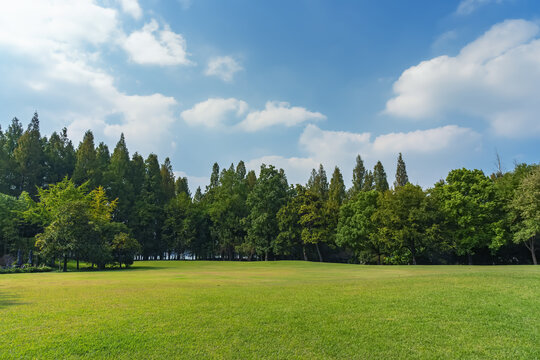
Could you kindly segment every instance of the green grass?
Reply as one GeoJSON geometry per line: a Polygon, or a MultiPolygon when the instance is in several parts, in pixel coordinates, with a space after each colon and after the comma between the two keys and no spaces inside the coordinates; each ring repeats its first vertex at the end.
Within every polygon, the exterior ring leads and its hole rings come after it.
{"type": "Polygon", "coordinates": [[[352,359],[433,358],[531,359],[540,358],[540,266],[368,266],[295,262],[171,262],[137,262],[133,269],[120,271],[22,274],[0,275],[0,358],[12,359],[31,358],[61,359],[65,358],[162,359],[182,358],[195,359],[220,358],[252,359],[337,358],[352,359]]]}

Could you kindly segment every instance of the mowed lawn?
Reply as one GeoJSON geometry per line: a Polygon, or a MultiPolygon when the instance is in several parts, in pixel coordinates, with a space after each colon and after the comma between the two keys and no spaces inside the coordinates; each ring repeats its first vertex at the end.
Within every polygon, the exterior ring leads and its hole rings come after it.
{"type": "Polygon", "coordinates": [[[337,358],[350,359],[436,358],[531,359],[540,358],[540,266],[367,266],[302,262],[218,262],[165,261],[161,262],[136,262],[133,269],[120,271],[22,274],[0,275],[0,359],[40,358],[51,359],[77,358],[144,359],[166,359],[177,358],[200,359],[216,358],[251,359],[337,358]]]}

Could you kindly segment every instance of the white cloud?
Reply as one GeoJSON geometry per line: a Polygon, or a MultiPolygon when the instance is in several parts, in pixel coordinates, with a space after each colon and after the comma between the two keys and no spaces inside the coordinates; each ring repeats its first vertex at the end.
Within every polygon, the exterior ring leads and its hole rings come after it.
{"type": "Polygon", "coordinates": [[[191,126],[203,126],[209,128],[217,128],[226,125],[230,116],[237,118],[243,115],[247,110],[248,106],[246,102],[232,98],[225,99],[221,98],[212,98],[205,101],[198,103],[192,108],[181,113],[181,116],[186,123],[191,126]]]}
{"type": "Polygon", "coordinates": [[[249,132],[257,131],[267,127],[278,125],[282,125],[289,127],[308,121],[316,121],[326,119],[326,116],[318,112],[312,112],[302,107],[291,107],[289,103],[285,102],[268,101],[264,110],[250,112],[242,122],[238,124],[238,127],[243,130],[249,132]]]}
{"type": "Polygon", "coordinates": [[[186,50],[186,43],[181,34],[174,33],[166,24],[163,30],[159,30],[159,25],[154,18],[149,23],[145,24],[141,30],[131,33],[125,40],[123,44],[124,49],[130,55],[130,60],[138,64],[149,65],[159,65],[163,66],[172,65],[191,65],[194,63],[188,59],[188,54],[186,50]]]}
{"type": "Polygon", "coordinates": [[[240,118],[248,111],[248,104],[244,101],[233,98],[226,99],[220,98],[212,98],[196,104],[190,109],[183,111],[181,116],[187,124],[193,126],[198,125],[210,128],[215,128],[229,126],[230,128],[248,132],[255,132],[271,126],[282,125],[289,127],[308,121],[316,121],[326,119],[326,116],[317,112],[312,112],[302,107],[291,107],[289,103],[272,101],[267,102],[264,110],[256,111],[257,110],[250,111],[240,122],[240,118]]]}
{"type": "Polygon", "coordinates": [[[242,66],[233,58],[230,56],[224,56],[222,57],[216,57],[209,60],[206,71],[205,70],[205,75],[210,76],[216,76],[222,80],[228,82],[232,81],[235,73],[239,71],[243,70],[242,66]]]}
{"type": "Polygon", "coordinates": [[[122,6],[123,11],[127,13],[136,19],[140,19],[142,15],[142,10],[138,2],[138,0],[120,0],[121,8],[122,6]]]}
{"type": "Polygon", "coordinates": [[[155,144],[168,134],[167,128],[175,121],[174,113],[177,103],[175,99],[158,93],[145,95],[127,94],[116,87],[114,75],[102,69],[100,53],[105,47],[116,46],[125,38],[120,25],[118,10],[102,6],[91,0],[79,0],[29,1],[21,0],[2,6],[0,13],[0,48],[3,53],[8,53],[23,60],[19,63],[13,62],[13,68],[23,72],[32,81],[21,82],[40,95],[44,103],[62,101],[62,110],[38,109],[63,125],[68,124],[70,136],[76,142],[81,139],[85,130],[92,129],[97,137],[116,141],[122,131],[126,134],[128,142],[143,152],[156,151],[155,144]]]}
{"type": "Polygon", "coordinates": [[[503,2],[505,0],[462,0],[459,4],[457,9],[456,12],[458,15],[468,15],[472,13],[480,7],[486,5],[490,3],[495,3],[499,4],[503,2]]]}
{"type": "Polygon", "coordinates": [[[192,176],[183,171],[174,171],[174,174],[176,178],[182,177],[186,177],[188,181],[188,185],[190,189],[192,197],[195,194],[197,187],[201,187],[201,189],[204,193],[206,187],[210,182],[210,178],[207,176],[192,176]]]}
{"type": "Polygon", "coordinates": [[[456,57],[442,56],[425,61],[404,71],[393,87],[396,96],[387,102],[385,112],[391,115],[416,119],[436,118],[446,115],[461,115],[483,119],[490,124],[495,133],[509,137],[532,136],[540,134],[540,122],[537,115],[540,111],[540,87],[540,40],[537,38],[540,28],[536,23],[523,20],[509,20],[494,26],[483,35],[463,48],[456,57]]]}
{"type": "Polygon", "coordinates": [[[458,164],[454,160],[447,157],[448,152],[456,154],[462,151],[470,153],[479,149],[480,135],[468,128],[463,128],[453,125],[431,129],[406,132],[385,134],[378,136],[373,139],[370,133],[355,133],[340,131],[330,131],[322,130],[316,126],[311,124],[306,127],[299,140],[300,149],[305,152],[306,156],[289,158],[273,155],[250,160],[246,165],[251,169],[258,169],[261,163],[270,164],[285,169],[291,183],[305,183],[312,168],[316,168],[319,164],[323,164],[330,176],[334,166],[339,166],[346,180],[350,181],[356,155],[360,154],[365,162],[366,168],[372,168],[377,161],[381,160],[385,166],[389,182],[393,177],[393,171],[398,153],[402,152],[408,166],[409,176],[412,182],[423,181],[424,186],[433,184],[443,174],[458,164]],[[428,170],[425,163],[429,163],[428,170]]]}

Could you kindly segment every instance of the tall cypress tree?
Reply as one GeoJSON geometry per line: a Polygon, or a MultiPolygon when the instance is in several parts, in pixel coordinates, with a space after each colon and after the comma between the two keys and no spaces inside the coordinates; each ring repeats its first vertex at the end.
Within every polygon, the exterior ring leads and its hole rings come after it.
{"type": "Polygon", "coordinates": [[[241,161],[237,164],[236,171],[236,172],[238,176],[240,179],[244,179],[246,175],[246,170],[245,163],[242,161],[241,161]]]}
{"type": "Polygon", "coordinates": [[[161,166],[160,170],[162,182],[162,190],[165,202],[167,202],[171,199],[175,197],[175,179],[170,161],[171,160],[167,157],[164,162],[161,166]]]}
{"type": "Polygon", "coordinates": [[[191,198],[191,193],[189,189],[187,177],[179,177],[175,182],[175,192],[177,196],[181,194],[184,194],[191,198]]]}
{"type": "Polygon", "coordinates": [[[402,158],[402,154],[400,152],[397,160],[396,179],[394,183],[394,188],[396,189],[407,184],[409,182],[407,173],[405,163],[402,158]]]}
{"type": "Polygon", "coordinates": [[[215,188],[219,186],[219,182],[220,172],[219,164],[217,162],[213,164],[212,173],[211,172],[210,183],[208,187],[207,186],[207,191],[210,189],[215,188]]]}
{"type": "Polygon", "coordinates": [[[356,160],[356,164],[353,170],[352,189],[353,193],[355,193],[363,190],[366,173],[366,170],[362,159],[360,155],[357,155],[356,160]]]}
{"type": "Polygon", "coordinates": [[[374,179],[373,172],[370,170],[365,172],[364,183],[362,189],[362,191],[370,191],[374,189],[374,179]]]}
{"type": "Polygon", "coordinates": [[[96,150],[94,144],[94,137],[92,132],[89,129],[85,134],[82,141],[77,149],[75,168],[73,174],[73,181],[78,185],[90,180],[90,186],[94,187],[93,179],[97,163],[96,160],[96,150]]]}
{"type": "Polygon", "coordinates": [[[119,198],[118,204],[114,214],[115,220],[121,222],[128,223],[132,207],[135,200],[135,193],[131,173],[131,164],[128,150],[123,133],[122,133],[110,159],[110,163],[107,171],[105,177],[107,184],[107,191],[111,199],[119,198]]]}
{"type": "Polygon", "coordinates": [[[100,186],[107,186],[105,176],[108,171],[110,163],[110,153],[108,147],[105,143],[101,142],[96,149],[96,167],[94,170],[93,178],[91,182],[95,187],[100,186]]]}
{"type": "Polygon", "coordinates": [[[250,170],[247,175],[246,179],[248,187],[248,190],[251,191],[254,187],[256,183],[257,179],[256,175],[254,170],[250,170]]]}
{"type": "Polygon", "coordinates": [[[379,160],[374,168],[373,175],[374,180],[375,188],[378,191],[385,191],[389,189],[389,187],[386,173],[382,164],[379,160]]]}
{"type": "Polygon", "coordinates": [[[38,113],[35,113],[27,129],[18,140],[17,145],[13,153],[14,159],[17,166],[18,184],[15,184],[19,191],[26,191],[33,195],[37,193],[36,186],[41,187],[44,181],[44,171],[43,167],[44,159],[42,139],[40,134],[38,113]]]}
{"type": "Polygon", "coordinates": [[[338,167],[336,166],[334,171],[332,177],[329,187],[329,200],[339,205],[341,205],[345,198],[346,193],[345,190],[345,186],[342,175],[338,167]]]}

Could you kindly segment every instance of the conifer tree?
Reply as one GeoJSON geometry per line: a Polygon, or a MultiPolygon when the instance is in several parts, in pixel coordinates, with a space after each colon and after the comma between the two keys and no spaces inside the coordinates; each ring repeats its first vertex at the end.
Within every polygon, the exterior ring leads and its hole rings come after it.
{"type": "Polygon", "coordinates": [[[202,191],[200,186],[198,186],[194,195],[193,200],[193,201],[198,203],[202,201],[203,197],[202,191]]]}
{"type": "Polygon", "coordinates": [[[318,172],[313,168],[309,181],[308,179],[307,189],[320,197],[322,201],[326,201],[328,198],[328,194],[329,186],[326,173],[322,164],[320,164],[318,172]]]}
{"type": "Polygon", "coordinates": [[[352,191],[354,193],[358,192],[363,190],[365,181],[366,171],[363,161],[360,155],[357,155],[356,160],[356,164],[353,170],[352,191]]]}
{"type": "Polygon", "coordinates": [[[249,171],[246,178],[248,187],[248,190],[251,191],[255,185],[257,178],[254,170],[250,170],[252,171],[249,171]]]}
{"type": "Polygon", "coordinates": [[[90,187],[94,187],[96,185],[92,182],[97,164],[96,157],[96,150],[94,144],[94,137],[92,132],[89,129],[85,134],[82,141],[77,149],[76,156],[76,162],[72,180],[78,185],[90,180],[90,187]]]}
{"type": "Polygon", "coordinates": [[[110,159],[110,163],[107,171],[105,177],[107,184],[107,190],[109,197],[113,199],[118,198],[118,205],[114,214],[115,220],[119,222],[128,223],[132,207],[135,200],[134,187],[132,181],[133,178],[130,173],[131,171],[131,164],[128,150],[123,133],[116,145],[112,155],[110,159]]]}
{"type": "Polygon", "coordinates": [[[389,185],[388,185],[386,173],[382,164],[379,160],[374,168],[373,175],[375,187],[376,190],[381,192],[389,189],[389,185]]]}
{"type": "Polygon", "coordinates": [[[4,158],[4,167],[0,173],[1,188],[3,188],[6,193],[13,196],[19,196],[19,190],[15,184],[19,183],[17,172],[17,165],[14,158],[13,153],[17,145],[19,140],[23,133],[23,129],[22,125],[18,119],[14,117],[10,125],[4,135],[3,143],[5,160],[4,158]]]}
{"type": "Polygon", "coordinates": [[[246,175],[246,170],[245,163],[242,161],[241,161],[237,164],[236,171],[236,172],[238,176],[240,179],[244,179],[246,175]]]}
{"type": "Polygon", "coordinates": [[[187,197],[191,198],[191,193],[189,189],[187,177],[180,177],[176,180],[175,185],[175,192],[177,196],[182,193],[187,195],[187,197]]]}
{"type": "Polygon", "coordinates": [[[164,162],[161,166],[160,170],[162,182],[162,190],[164,198],[165,203],[171,199],[175,197],[175,179],[170,161],[171,160],[167,157],[164,162]]]}
{"type": "Polygon", "coordinates": [[[332,177],[329,187],[329,200],[339,205],[341,205],[345,198],[346,193],[345,190],[345,186],[342,175],[338,167],[336,166],[334,171],[332,177]]]}
{"type": "Polygon", "coordinates": [[[406,170],[405,162],[403,160],[402,155],[400,152],[397,160],[396,179],[394,183],[394,188],[397,189],[397,188],[405,185],[409,182],[408,177],[406,170]]]}
{"type": "Polygon", "coordinates": [[[374,190],[374,178],[373,173],[371,170],[367,170],[365,174],[363,187],[362,190],[363,191],[369,191],[374,190]]]}
{"type": "Polygon", "coordinates": [[[110,153],[108,147],[105,143],[101,142],[96,149],[96,168],[94,169],[94,173],[91,182],[95,186],[101,186],[105,185],[106,180],[104,178],[109,168],[110,162],[110,153]]]}
{"type": "Polygon", "coordinates": [[[219,187],[219,183],[220,171],[219,164],[217,162],[213,164],[212,173],[211,172],[210,183],[208,187],[207,188],[207,192],[209,189],[216,188],[218,185],[219,187]]]}
{"type": "Polygon", "coordinates": [[[18,184],[15,184],[19,192],[26,191],[32,195],[36,195],[36,186],[40,187],[43,186],[44,176],[43,166],[44,160],[43,148],[42,143],[39,126],[39,121],[38,114],[35,113],[27,129],[18,140],[17,145],[13,153],[14,160],[17,166],[18,184]]]}

